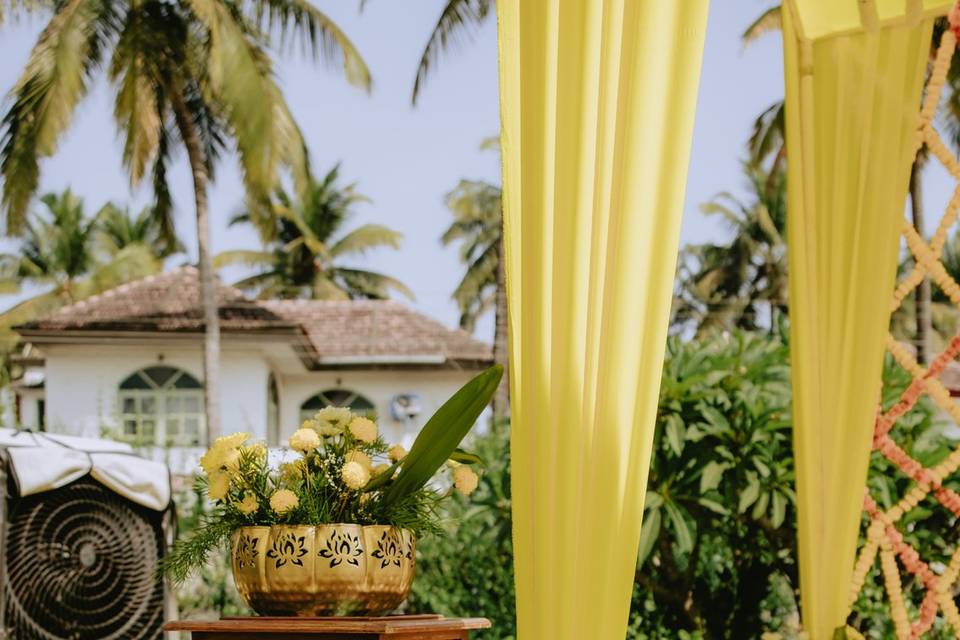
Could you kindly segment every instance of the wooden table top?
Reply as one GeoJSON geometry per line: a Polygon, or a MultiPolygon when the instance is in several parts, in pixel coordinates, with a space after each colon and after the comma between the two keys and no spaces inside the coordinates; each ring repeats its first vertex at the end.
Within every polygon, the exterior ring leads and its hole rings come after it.
{"type": "Polygon", "coordinates": [[[167,631],[185,631],[199,633],[214,633],[219,635],[242,634],[337,634],[375,634],[384,635],[484,629],[491,627],[490,621],[483,618],[447,618],[437,615],[409,615],[403,616],[369,617],[228,617],[213,621],[185,620],[167,622],[163,628],[167,631]]]}

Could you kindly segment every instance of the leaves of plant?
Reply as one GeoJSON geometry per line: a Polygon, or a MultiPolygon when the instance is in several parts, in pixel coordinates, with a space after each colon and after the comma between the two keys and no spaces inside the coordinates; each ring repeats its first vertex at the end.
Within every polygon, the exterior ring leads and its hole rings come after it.
{"type": "Polygon", "coordinates": [[[384,503],[390,504],[416,491],[425,485],[456,450],[462,440],[470,430],[495,393],[503,374],[503,366],[494,365],[469,381],[439,408],[423,428],[403,461],[401,470],[384,494],[384,503]]]}
{"type": "Polygon", "coordinates": [[[638,558],[637,562],[638,566],[642,566],[650,554],[661,529],[661,522],[662,518],[660,508],[649,509],[644,517],[642,526],[638,552],[638,558]]]}

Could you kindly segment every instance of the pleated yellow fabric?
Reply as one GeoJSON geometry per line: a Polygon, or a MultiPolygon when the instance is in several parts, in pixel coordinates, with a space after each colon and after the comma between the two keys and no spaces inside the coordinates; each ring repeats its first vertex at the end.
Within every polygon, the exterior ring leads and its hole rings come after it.
{"type": "Polygon", "coordinates": [[[647,479],[707,15],[708,0],[499,0],[503,177],[507,281],[510,313],[513,510],[519,639],[621,640],[625,635],[647,479]]]}
{"type": "Polygon", "coordinates": [[[806,4],[824,8],[828,3],[797,0],[784,13],[788,171],[788,224],[794,435],[798,497],[799,553],[803,623],[812,640],[828,640],[845,620],[866,479],[898,253],[898,235],[903,216],[911,163],[916,150],[921,94],[930,45],[932,18],[924,15],[918,2],[900,3],[914,12],[886,26],[868,14],[862,16],[867,25],[856,32],[805,40],[796,22],[806,4]]]}

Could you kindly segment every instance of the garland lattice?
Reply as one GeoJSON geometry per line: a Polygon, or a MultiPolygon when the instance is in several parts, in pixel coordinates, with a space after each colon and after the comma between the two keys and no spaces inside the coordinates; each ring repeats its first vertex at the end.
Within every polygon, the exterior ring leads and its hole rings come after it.
{"type": "MultiPolygon", "coordinates": [[[[913,458],[891,438],[890,432],[896,421],[910,410],[924,393],[959,425],[960,409],[939,379],[942,372],[960,353],[960,336],[959,332],[927,368],[920,365],[911,352],[889,334],[887,338],[887,350],[899,364],[912,375],[913,380],[895,405],[886,411],[878,410],[872,447],[914,481],[907,493],[890,509],[883,511],[867,491],[863,505],[870,523],[856,562],[848,602],[852,608],[878,555],[896,636],[900,640],[920,638],[933,627],[938,612],[944,617],[955,635],[960,640],[960,613],[953,597],[953,589],[960,572],[960,546],[945,567],[933,569],[904,538],[896,525],[928,495],[960,519],[960,495],[943,485],[943,481],[960,467],[960,447],[935,466],[928,468],[913,458]],[[924,591],[918,614],[911,621],[903,591],[901,569],[912,576],[924,591]]],[[[936,131],[933,122],[956,46],[960,22],[960,3],[950,14],[950,29],[943,34],[930,74],[922,106],[915,150],[926,144],[932,156],[944,166],[957,185],[935,233],[928,245],[909,222],[904,221],[901,232],[915,260],[915,267],[897,284],[892,309],[897,310],[906,298],[927,276],[960,308],[960,286],[949,275],[940,260],[949,230],[957,220],[960,209],[960,164],[936,131]]]]}

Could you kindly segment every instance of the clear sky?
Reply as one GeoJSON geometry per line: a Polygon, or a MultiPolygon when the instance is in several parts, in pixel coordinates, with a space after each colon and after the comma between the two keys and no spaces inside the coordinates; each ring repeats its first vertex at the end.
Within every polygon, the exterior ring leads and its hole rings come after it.
{"type": "MultiPolygon", "coordinates": [[[[314,0],[315,4],[335,19],[354,41],[372,69],[375,85],[371,96],[349,86],[335,73],[292,55],[278,58],[278,78],[308,143],[316,174],[341,161],[342,175],[373,201],[359,207],[355,223],[378,222],[404,232],[403,249],[373,252],[359,263],[397,276],[417,294],[413,305],[446,323],[455,324],[458,314],[450,296],[462,272],[455,249],[441,247],[439,237],[450,219],[443,197],[462,177],[499,182],[498,160],[494,152],[479,150],[480,141],[498,132],[496,28],[491,18],[472,41],[449,53],[430,77],[417,108],[410,107],[410,91],[419,54],[446,0],[369,0],[362,14],[353,0],[314,0]]],[[[726,235],[719,221],[700,215],[698,205],[720,191],[742,192],[743,182],[740,164],[753,118],[783,94],[780,35],[769,35],[744,51],[738,36],[772,0],[712,0],[684,215],[682,243],[697,242],[726,235]]],[[[143,204],[149,200],[149,184],[132,193],[120,165],[121,147],[111,121],[112,103],[102,80],[81,106],[73,127],[56,155],[42,165],[41,192],[69,187],[84,197],[91,213],[107,200],[143,204]]],[[[243,200],[235,159],[225,158],[211,192],[214,250],[258,247],[257,237],[248,229],[227,228],[226,221],[243,200]]],[[[43,23],[30,18],[0,28],[0,86],[4,92],[12,86],[43,23]]],[[[172,176],[179,231],[193,261],[195,253],[191,184],[182,154],[172,176]]],[[[493,324],[487,321],[477,331],[487,338],[493,324]]],[[[182,256],[173,259],[171,265],[187,260],[182,256]]]]}

